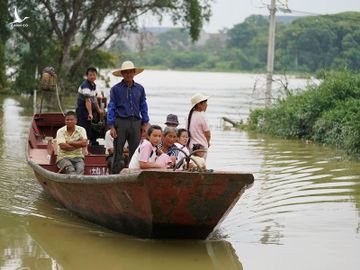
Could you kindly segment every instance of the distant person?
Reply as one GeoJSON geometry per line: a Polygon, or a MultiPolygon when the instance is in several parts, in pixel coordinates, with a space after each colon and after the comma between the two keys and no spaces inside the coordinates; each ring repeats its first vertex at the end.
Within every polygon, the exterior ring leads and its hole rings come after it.
{"type": "Polygon", "coordinates": [[[56,138],[56,142],[58,146],[58,154],[56,164],[59,169],[67,174],[84,174],[84,161],[83,148],[87,146],[87,139],[86,130],[82,127],[76,125],[77,121],[76,115],[74,111],[70,111],[65,114],[65,126],[61,128],[57,131],[56,138]]]}
{"type": "Polygon", "coordinates": [[[140,169],[161,168],[165,169],[174,163],[172,160],[167,154],[162,153],[158,153],[157,145],[160,143],[162,136],[162,131],[161,127],[156,125],[152,125],[147,131],[147,138],[143,140],[134,153],[130,161],[129,165],[129,169],[140,169]]]}
{"type": "Polygon", "coordinates": [[[200,144],[194,144],[192,150],[192,152],[197,151],[192,155],[192,159],[194,162],[195,167],[196,167],[201,170],[206,169],[205,157],[206,151],[204,146],[200,144]],[[201,151],[202,150],[204,151],[201,151]]]}
{"type": "Polygon", "coordinates": [[[148,107],[144,87],[134,81],[134,76],[142,72],[144,69],[139,67],[135,67],[131,61],[125,61],[122,64],[120,69],[113,72],[113,76],[123,77],[123,80],[119,83],[113,86],[110,91],[110,101],[108,107],[107,122],[110,128],[111,135],[114,139],[114,152],[112,168],[112,173],[116,174],[120,172],[124,166],[123,155],[123,148],[126,141],[128,141],[129,147],[129,157],[130,161],[139,144],[141,135],[141,126],[146,129],[149,124],[148,107]]]}
{"type": "Polygon", "coordinates": [[[100,108],[96,96],[96,86],[95,82],[97,75],[97,70],[93,67],[89,67],[86,71],[86,80],[84,80],[78,89],[76,112],[78,121],[78,125],[84,127],[87,133],[91,145],[97,145],[97,134],[92,128],[91,121],[99,122],[103,118],[104,114],[104,110],[100,108]]]}
{"type": "MultiPolygon", "coordinates": [[[[198,94],[193,95],[191,99],[191,105],[192,107],[189,113],[187,120],[187,127],[190,139],[188,143],[189,149],[193,149],[192,148],[194,144],[200,144],[204,146],[206,151],[210,146],[211,135],[210,130],[205,112],[207,108],[207,101],[209,97],[200,93],[196,93],[198,94]]],[[[205,156],[206,159],[206,153],[205,156]]]]}
{"type": "Polygon", "coordinates": [[[176,128],[179,124],[177,115],[171,114],[167,115],[167,116],[165,124],[168,127],[174,127],[176,128]]]}

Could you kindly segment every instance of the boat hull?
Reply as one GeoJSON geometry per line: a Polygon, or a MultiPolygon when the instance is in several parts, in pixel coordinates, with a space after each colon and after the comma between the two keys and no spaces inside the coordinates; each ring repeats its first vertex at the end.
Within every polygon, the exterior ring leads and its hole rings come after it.
{"type": "Polygon", "coordinates": [[[88,220],[119,232],[143,238],[181,238],[204,239],[213,231],[215,227],[226,215],[236,203],[247,186],[253,182],[252,174],[206,173],[174,172],[168,171],[136,171],[114,176],[93,176],[83,177],[57,174],[45,170],[36,164],[32,164],[36,177],[44,190],[71,211],[88,220]]]}

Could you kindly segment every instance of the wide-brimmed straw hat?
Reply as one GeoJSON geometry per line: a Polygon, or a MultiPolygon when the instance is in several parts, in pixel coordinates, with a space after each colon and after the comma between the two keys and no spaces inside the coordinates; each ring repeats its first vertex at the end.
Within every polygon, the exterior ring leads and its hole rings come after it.
{"type": "Polygon", "coordinates": [[[208,99],[211,96],[207,96],[201,93],[196,93],[196,94],[192,96],[191,100],[191,104],[193,108],[196,104],[197,104],[208,99]]]}
{"type": "Polygon", "coordinates": [[[123,77],[121,72],[127,70],[135,70],[135,76],[145,70],[141,67],[135,67],[134,63],[130,61],[124,61],[121,66],[121,68],[116,70],[112,72],[113,75],[119,77],[123,77]]]}

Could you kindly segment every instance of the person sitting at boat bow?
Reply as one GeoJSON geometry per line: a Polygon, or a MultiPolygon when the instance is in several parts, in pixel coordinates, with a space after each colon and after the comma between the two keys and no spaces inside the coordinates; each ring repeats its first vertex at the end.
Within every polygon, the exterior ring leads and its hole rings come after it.
{"type": "Polygon", "coordinates": [[[65,114],[65,126],[61,128],[57,131],[56,138],[56,142],[58,146],[58,154],[56,164],[60,171],[65,171],[66,174],[84,174],[84,161],[83,148],[87,146],[87,137],[86,130],[82,127],[76,125],[77,121],[76,115],[74,111],[70,111],[65,114]]]}

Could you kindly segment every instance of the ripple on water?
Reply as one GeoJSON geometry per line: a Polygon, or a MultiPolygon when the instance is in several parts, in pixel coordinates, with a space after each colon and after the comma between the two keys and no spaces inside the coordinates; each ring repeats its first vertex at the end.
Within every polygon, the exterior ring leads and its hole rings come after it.
{"type": "MultiPolygon", "coordinates": [[[[308,225],[304,226],[297,225],[301,220],[301,216],[305,223],[307,219],[314,221],[318,219],[317,223],[312,225],[321,234],[318,224],[322,224],[330,231],[336,231],[339,221],[339,216],[346,216],[353,217],[354,212],[360,212],[358,209],[344,205],[352,205],[356,191],[360,190],[360,172],[359,168],[350,164],[345,161],[341,162],[337,159],[332,158],[332,154],[329,150],[321,148],[315,145],[308,145],[303,148],[297,143],[290,142],[286,146],[288,150],[277,150],[281,145],[276,142],[268,144],[266,140],[262,140],[265,150],[262,149],[261,144],[257,141],[257,159],[252,156],[248,159],[257,164],[255,175],[255,182],[252,188],[247,191],[224,222],[222,229],[227,236],[234,241],[238,241],[251,243],[260,242],[266,244],[283,244],[285,240],[289,241],[291,237],[302,238],[310,237],[308,225]],[[344,166],[352,166],[344,170],[344,166]],[[333,212],[335,214],[329,214],[329,209],[333,212]]],[[[349,226],[348,222],[344,221],[344,227],[349,226]]]]}

